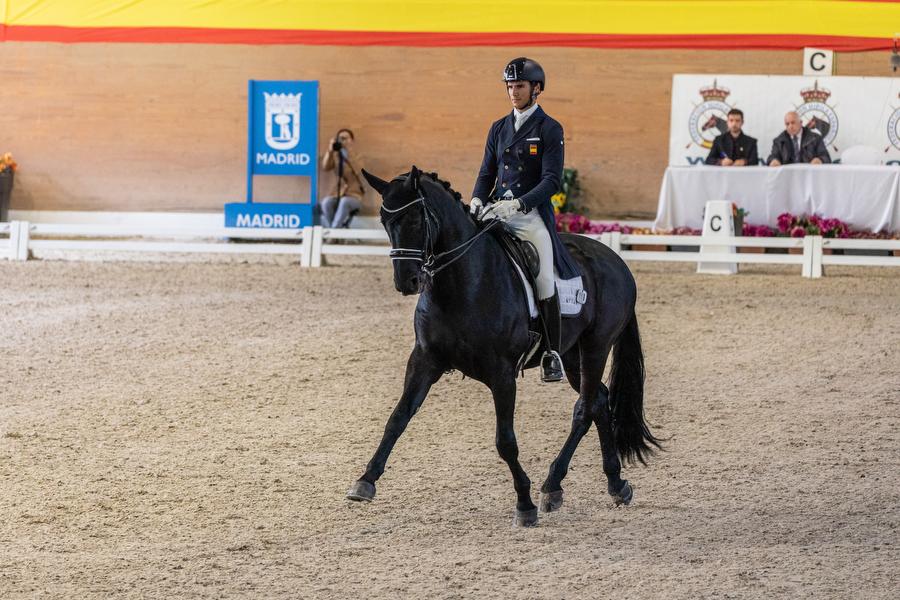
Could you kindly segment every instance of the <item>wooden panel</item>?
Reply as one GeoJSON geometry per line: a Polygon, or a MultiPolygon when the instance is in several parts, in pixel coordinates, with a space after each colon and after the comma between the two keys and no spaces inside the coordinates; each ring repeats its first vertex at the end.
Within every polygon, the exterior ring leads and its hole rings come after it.
{"type": "MultiPolygon", "coordinates": [[[[491,48],[429,48],[88,44],[7,43],[0,44],[1,99],[0,151],[12,151],[20,164],[12,208],[58,210],[220,210],[225,202],[243,200],[245,193],[247,79],[317,79],[321,81],[321,135],[326,141],[338,127],[352,127],[369,168],[386,179],[415,165],[439,172],[466,196],[470,193],[489,124],[509,109],[499,75],[508,58],[523,54],[535,56],[548,72],[548,90],[540,103],[564,125],[567,139],[567,165],[580,169],[588,207],[594,216],[650,216],[655,212],[659,183],[667,161],[671,82],[673,73],[747,73],[800,74],[801,52],[714,52],[700,51],[491,48]]],[[[889,75],[886,53],[841,54],[837,60],[841,75],[889,75]]],[[[259,182],[260,199],[302,199],[309,192],[294,179],[259,182]]],[[[331,177],[324,177],[321,196],[331,187],[331,177]]],[[[366,212],[374,212],[375,198],[369,198],[366,212]]]]}

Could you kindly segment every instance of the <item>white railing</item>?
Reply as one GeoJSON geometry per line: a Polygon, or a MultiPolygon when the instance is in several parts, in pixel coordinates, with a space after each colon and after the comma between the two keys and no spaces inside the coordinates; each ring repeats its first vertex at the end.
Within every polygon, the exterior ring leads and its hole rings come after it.
{"type": "MultiPolygon", "coordinates": [[[[43,251],[94,251],[259,254],[297,255],[303,267],[319,267],[326,255],[387,256],[389,252],[388,237],[382,229],[325,229],[321,227],[307,227],[300,229],[262,229],[199,227],[177,228],[156,226],[68,224],[46,224],[14,221],[0,224],[0,256],[13,260],[26,260],[31,256],[39,257],[43,251]],[[233,243],[237,241],[248,241],[256,243],[233,243]]],[[[629,261],[643,261],[776,264],[799,265],[803,276],[815,278],[823,276],[823,265],[900,266],[900,256],[850,255],[831,255],[831,250],[900,251],[900,240],[824,239],[818,236],[799,238],[716,237],[661,235],[635,235],[611,232],[586,236],[598,240],[629,261]],[[624,249],[629,246],[648,245],[698,247],[698,251],[663,251],[624,249]],[[731,247],[787,249],[785,254],[732,252],[731,247]]]]}
{"type": "MultiPolygon", "coordinates": [[[[264,254],[298,255],[303,266],[311,266],[313,228],[272,230],[216,227],[192,227],[180,228],[153,226],[94,224],[51,224],[14,221],[6,224],[9,235],[5,255],[11,260],[27,260],[30,256],[39,257],[46,251],[58,251],[190,253],[264,254]],[[234,241],[247,241],[256,243],[230,243],[234,241]],[[267,240],[271,243],[258,243],[267,240]]],[[[5,246],[0,245],[0,256],[5,246]]],[[[0,227],[0,236],[5,231],[0,227]]]]}

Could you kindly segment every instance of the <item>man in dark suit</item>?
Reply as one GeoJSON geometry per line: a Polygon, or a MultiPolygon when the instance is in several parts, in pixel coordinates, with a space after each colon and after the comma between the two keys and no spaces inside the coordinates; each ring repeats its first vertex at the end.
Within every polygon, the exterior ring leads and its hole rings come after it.
{"type": "Polygon", "coordinates": [[[563,377],[562,362],[559,355],[561,325],[558,298],[555,287],[554,266],[562,279],[570,279],[579,275],[576,265],[557,234],[554,213],[550,199],[560,188],[564,159],[563,127],[536,104],[537,96],[545,89],[545,76],[540,64],[530,59],[521,57],[512,60],[505,68],[503,77],[508,97],[513,105],[511,113],[493,123],[488,133],[483,160],[474,188],[470,205],[471,212],[483,219],[499,218],[520,238],[534,243],[540,257],[540,271],[536,279],[541,313],[547,330],[546,350],[541,361],[543,381],[561,381],[563,377]]]}
{"type": "Polygon", "coordinates": [[[732,166],[756,166],[758,162],[757,140],[743,133],[742,129],[743,121],[743,112],[738,109],[731,109],[727,115],[728,131],[715,138],[709,154],[705,161],[707,165],[732,166]]]}
{"type": "Polygon", "coordinates": [[[831,159],[822,137],[816,133],[803,127],[800,117],[796,111],[789,111],[784,117],[785,129],[779,136],[774,139],[771,153],[767,160],[768,166],[779,166],[787,164],[802,163],[817,164],[830,163],[831,159]]]}

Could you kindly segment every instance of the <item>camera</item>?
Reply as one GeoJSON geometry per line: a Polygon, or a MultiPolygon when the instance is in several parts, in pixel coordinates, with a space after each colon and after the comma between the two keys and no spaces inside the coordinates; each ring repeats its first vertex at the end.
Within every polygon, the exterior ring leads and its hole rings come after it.
{"type": "Polygon", "coordinates": [[[342,143],[339,141],[335,141],[332,145],[332,150],[335,151],[340,151],[342,148],[342,143]]]}

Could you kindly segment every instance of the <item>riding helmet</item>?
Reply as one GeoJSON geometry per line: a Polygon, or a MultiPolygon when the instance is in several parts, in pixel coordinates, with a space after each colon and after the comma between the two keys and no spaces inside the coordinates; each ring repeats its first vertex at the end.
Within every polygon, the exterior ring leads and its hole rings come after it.
{"type": "Polygon", "coordinates": [[[520,81],[528,81],[532,83],[541,82],[541,91],[545,90],[545,75],[543,70],[539,63],[526,57],[519,57],[510,61],[504,70],[503,82],[520,81]]]}

